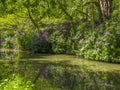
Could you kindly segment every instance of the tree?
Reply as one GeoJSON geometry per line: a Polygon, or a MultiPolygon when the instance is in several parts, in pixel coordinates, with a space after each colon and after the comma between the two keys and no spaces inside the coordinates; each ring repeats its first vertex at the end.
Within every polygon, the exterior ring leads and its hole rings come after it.
{"type": "Polygon", "coordinates": [[[102,14],[104,18],[109,19],[110,19],[112,11],[113,11],[112,8],[112,4],[113,0],[99,0],[99,2],[101,9],[102,14]]]}

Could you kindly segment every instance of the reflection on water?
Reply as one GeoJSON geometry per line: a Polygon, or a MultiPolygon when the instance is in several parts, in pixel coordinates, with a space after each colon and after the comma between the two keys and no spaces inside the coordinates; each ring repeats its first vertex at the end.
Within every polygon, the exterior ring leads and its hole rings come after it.
{"type": "Polygon", "coordinates": [[[39,83],[40,85],[40,78],[43,78],[49,81],[54,85],[61,90],[97,90],[95,89],[102,90],[119,90],[120,88],[119,84],[120,82],[120,65],[118,64],[113,64],[100,62],[84,60],[79,58],[75,56],[69,55],[61,55],[43,54],[35,54],[35,55],[28,52],[14,51],[9,50],[5,51],[2,50],[0,54],[0,67],[1,71],[0,72],[5,72],[1,74],[0,75],[2,77],[4,77],[10,74],[14,73],[18,73],[27,79],[31,80],[34,84],[35,82],[37,86],[38,85],[35,89],[36,90],[40,90],[39,83]]]}

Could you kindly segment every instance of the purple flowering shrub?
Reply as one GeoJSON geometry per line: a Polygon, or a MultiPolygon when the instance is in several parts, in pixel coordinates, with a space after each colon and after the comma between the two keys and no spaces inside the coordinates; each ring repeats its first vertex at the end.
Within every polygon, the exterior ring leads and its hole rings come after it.
{"type": "Polygon", "coordinates": [[[79,49],[77,53],[77,55],[83,56],[85,58],[93,60],[100,60],[110,62],[120,62],[120,32],[119,34],[120,30],[120,21],[116,21],[115,20],[111,21],[108,21],[107,24],[106,22],[104,27],[103,25],[98,27],[97,29],[96,27],[96,31],[92,32],[87,31],[91,34],[86,34],[84,39],[81,39],[79,42],[79,49]]]}

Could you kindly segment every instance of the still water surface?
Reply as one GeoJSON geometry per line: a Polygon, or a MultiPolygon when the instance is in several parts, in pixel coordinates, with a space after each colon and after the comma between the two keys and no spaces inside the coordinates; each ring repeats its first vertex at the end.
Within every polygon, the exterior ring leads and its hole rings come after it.
{"type": "MultiPolygon", "coordinates": [[[[103,62],[93,61],[82,59],[78,57],[70,55],[65,55],[47,54],[34,54],[27,52],[18,51],[8,50],[1,50],[0,55],[0,64],[5,66],[7,69],[5,68],[8,73],[19,73],[25,77],[28,78],[34,82],[36,82],[38,78],[40,78],[41,71],[43,76],[43,77],[48,79],[58,84],[61,83],[60,85],[68,90],[74,90],[69,88],[76,88],[76,90],[78,90],[78,87],[76,86],[79,86],[79,88],[84,88],[84,90],[89,90],[89,86],[91,85],[91,89],[90,90],[94,90],[98,88],[100,89],[98,90],[120,90],[120,85],[119,87],[120,81],[120,64],[107,63],[103,62]],[[57,82],[56,78],[61,78],[62,75],[63,79],[61,82],[57,82]],[[73,81],[78,82],[78,83],[74,85],[68,82],[71,80],[72,83],[73,81]],[[93,84],[93,77],[92,75],[96,75],[95,76],[96,81],[93,84]],[[83,69],[81,68],[85,68],[84,74],[82,71],[79,71],[83,69]],[[70,77],[74,77],[74,80],[72,79],[69,80],[69,76],[70,77]],[[95,83],[97,80],[101,84],[95,83]],[[79,80],[78,78],[80,75],[81,79],[79,80]],[[84,80],[84,82],[79,82],[82,80],[84,80]],[[66,78],[66,72],[68,76],[66,78]],[[99,77],[97,76],[99,72],[99,77]],[[99,86],[102,85],[103,87],[99,86]],[[86,77],[85,78],[85,79],[82,78],[86,77]],[[93,72],[92,74],[90,73],[93,72]],[[104,79],[105,76],[105,81],[104,79]],[[80,85],[81,83],[81,87],[80,85]],[[78,79],[75,79],[76,78],[78,79]]],[[[37,83],[39,83],[38,81],[37,83]]]]}

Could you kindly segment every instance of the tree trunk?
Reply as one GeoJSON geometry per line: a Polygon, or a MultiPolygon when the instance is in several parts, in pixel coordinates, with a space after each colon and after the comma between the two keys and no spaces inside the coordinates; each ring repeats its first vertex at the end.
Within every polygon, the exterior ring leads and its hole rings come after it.
{"type": "Polygon", "coordinates": [[[37,29],[38,30],[39,30],[39,26],[38,25],[33,18],[30,11],[30,0],[27,0],[27,4],[28,4],[26,8],[27,8],[27,10],[29,18],[33,24],[37,29]]]}
{"type": "Polygon", "coordinates": [[[102,14],[104,18],[109,19],[111,17],[112,9],[112,1],[114,0],[99,0],[99,2],[101,9],[102,14]]]}
{"type": "Polygon", "coordinates": [[[94,25],[95,18],[94,20],[94,5],[92,3],[90,9],[91,7],[91,15],[92,27],[92,31],[96,31],[94,29],[95,26],[94,25]]]}

